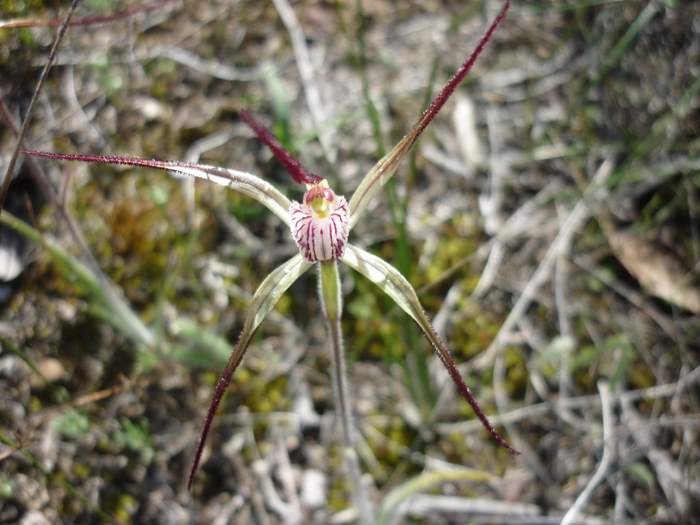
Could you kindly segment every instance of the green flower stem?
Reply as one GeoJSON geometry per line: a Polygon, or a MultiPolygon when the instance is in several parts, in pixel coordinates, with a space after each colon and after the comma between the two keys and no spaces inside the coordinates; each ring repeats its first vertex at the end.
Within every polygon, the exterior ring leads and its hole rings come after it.
{"type": "Polygon", "coordinates": [[[353,426],[351,410],[348,399],[347,375],[345,363],[345,356],[341,325],[342,305],[342,297],[340,289],[340,283],[336,261],[324,261],[319,263],[320,272],[319,291],[323,311],[327,321],[332,345],[332,372],[336,412],[341,422],[344,445],[352,450],[354,445],[353,426]]]}
{"type": "Polygon", "coordinates": [[[328,325],[332,348],[332,371],[335,411],[340,420],[343,436],[344,456],[353,484],[355,504],[359,514],[359,523],[364,524],[372,523],[372,514],[369,501],[362,481],[358,458],[354,448],[354,428],[348,394],[347,374],[345,363],[345,356],[341,325],[342,305],[342,297],[338,272],[336,261],[321,261],[319,265],[319,294],[322,307],[328,325]]]}
{"type": "Polygon", "coordinates": [[[336,261],[320,261],[320,273],[319,290],[324,314],[329,321],[340,321],[342,314],[342,295],[340,289],[340,283],[336,261]]]}

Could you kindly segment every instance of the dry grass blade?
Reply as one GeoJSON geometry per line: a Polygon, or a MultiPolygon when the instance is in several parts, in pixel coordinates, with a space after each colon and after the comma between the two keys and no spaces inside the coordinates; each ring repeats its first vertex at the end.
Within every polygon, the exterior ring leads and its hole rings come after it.
{"type": "Polygon", "coordinates": [[[49,71],[55,59],[57,51],[64,36],[74,12],[80,0],[73,0],[63,23],[59,29],[49,54],[47,62],[41,73],[40,77],[35,88],[20,129],[16,144],[0,185],[0,214],[2,212],[7,194],[12,178],[16,162],[22,146],[34,106],[49,71]]]}
{"type": "Polygon", "coordinates": [[[474,365],[476,369],[482,369],[490,364],[505,343],[510,332],[514,328],[525,313],[535,297],[538,290],[550,277],[558,257],[570,242],[573,236],[583,225],[590,215],[590,211],[586,200],[594,192],[600,190],[614,168],[614,161],[609,158],[600,165],[584,195],[565,219],[556,237],[551,244],[539,266],[528,281],[518,299],[489,346],[475,361],[474,365]]]}
{"type": "Polygon", "coordinates": [[[613,428],[614,422],[610,392],[607,383],[600,382],[598,386],[602,408],[603,420],[603,454],[599,465],[596,471],[563,518],[561,522],[562,525],[570,525],[576,522],[578,516],[586,505],[591,497],[594,490],[605,478],[610,467],[615,447],[613,441],[613,428]]]}
{"type": "Polygon", "coordinates": [[[603,227],[611,247],[616,256],[624,266],[640,283],[645,290],[654,295],[700,316],[700,288],[693,286],[691,280],[692,274],[673,253],[661,248],[633,233],[618,230],[610,224],[603,227]]]}
{"type": "Polygon", "coordinates": [[[289,32],[296,59],[297,65],[306,97],[307,105],[322,148],[330,165],[336,162],[337,153],[333,144],[334,140],[333,133],[325,126],[326,113],[320,90],[316,82],[310,54],[306,42],[306,38],[294,10],[287,0],[272,0],[289,32]]]}

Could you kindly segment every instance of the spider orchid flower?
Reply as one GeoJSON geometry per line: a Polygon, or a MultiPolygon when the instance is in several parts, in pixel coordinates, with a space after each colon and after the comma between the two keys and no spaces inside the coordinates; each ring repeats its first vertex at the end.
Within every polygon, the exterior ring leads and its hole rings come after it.
{"type": "MultiPolygon", "coordinates": [[[[257,176],[236,170],[190,163],[154,160],[117,156],[97,156],[42,152],[25,150],[26,154],[47,158],[154,168],[209,181],[238,191],[258,201],[280,218],[289,228],[300,252],[276,268],[263,280],[254,294],[237,343],[217,383],[203,425],[188,480],[188,488],[192,484],[216,410],[259,325],[290,286],[315,264],[320,266],[320,291],[322,307],[332,331],[338,330],[342,306],[336,261],[344,263],[371,280],[417,323],[441,360],[462,397],[467,401],[493,439],[513,454],[518,454],[494,428],[481,409],[470,389],[464,382],[448,349],[438,336],[423,308],[414,289],[398,270],[382,259],[348,242],[349,233],[366,212],[372,199],[394,174],[399,164],[472,67],[508,11],[511,0],[507,0],[471,54],[433,100],[410,131],[366,174],[349,201],[334,192],[324,178],[307,172],[293,156],[281,146],[275,137],[248,112],[242,111],[240,116],[271,151],[296,182],[307,186],[301,202],[292,202],[278,190],[257,176]]],[[[351,442],[349,424],[343,422],[346,442],[351,442]]]]}

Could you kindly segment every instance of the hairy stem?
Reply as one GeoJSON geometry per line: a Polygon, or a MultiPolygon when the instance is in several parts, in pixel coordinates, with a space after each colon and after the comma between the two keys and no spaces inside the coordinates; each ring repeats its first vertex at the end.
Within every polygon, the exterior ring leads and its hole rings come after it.
{"type": "Polygon", "coordinates": [[[346,372],[344,346],[341,331],[340,320],[330,320],[329,318],[328,323],[332,346],[332,372],[334,391],[334,400],[336,412],[340,420],[343,436],[343,444],[349,448],[353,448],[354,444],[354,428],[350,405],[348,399],[347,370],[346,372]]]}
{"type": "Polygon", "coordinates": [[[340,419],[343,438],[344,458],[349,471],[354,489],[354,497],[359,516],[359,523],[364,524],[372,523],[372,513],[369,501],[361,477],[361,472],[357,455],[354,448],[354,427],[348,393],[348,385],[341,325],[342,299],[339,279],[336,261],[324,261],[319,264],[319,293],[323,310],[328,326],[332,348],[332,375],[336,416],[340,419]]]}

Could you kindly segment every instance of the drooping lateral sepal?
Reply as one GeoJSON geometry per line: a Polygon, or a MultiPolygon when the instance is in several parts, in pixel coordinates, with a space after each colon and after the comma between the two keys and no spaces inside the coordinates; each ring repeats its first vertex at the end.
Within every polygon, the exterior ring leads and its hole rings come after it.
{"type": "Polygon", "coordinates": [[[240,364],[252,338],[257,328],[284,293],[299,277],[309,269],[312,265],[299,254],[297,254],[274,270],[265,278],[256,291],[253,297],[238,341],[234,350],[231,355],[227,364],[218,381],[209,407],[205,417],[199,440],[188,478],[188,488],[190,488],[199,465],[208,433],[217,409],[235,371],[240,364]]]}
{"type": "Polygon", "coordinates": [[[384,260],[369,253],[353,245],[348,245],[345,253],[341,260],[376,284],[400,306],[417,323],[443,363],[460,394],[470,405],[484,427],[490,434],[494,440],[513,454],[518,454],[496,430],[483,412],[470,389],[464,382],[449,351],[436,332],[422,306],[413,287],[398,270],[384,260]]]}

